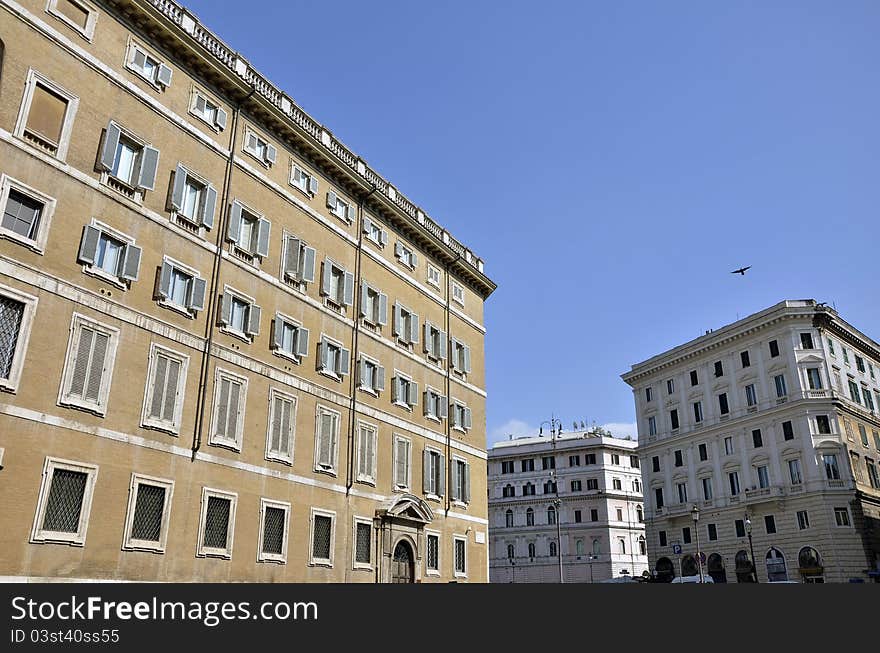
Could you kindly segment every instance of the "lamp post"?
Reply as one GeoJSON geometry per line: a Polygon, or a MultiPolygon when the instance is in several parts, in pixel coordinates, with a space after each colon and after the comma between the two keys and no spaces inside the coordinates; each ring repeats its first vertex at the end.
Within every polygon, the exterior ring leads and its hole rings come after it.
{"type": "MultiPolygon", "coordinates": [[[[556,436],[562,432],[561,421],[551,415],[551,419],[549,423],[551,427],[551,441],[553,453],[553,463],[554,467],[551,471],[550,475],[550,479],[553,484],[555,495],[553,502],[555,510],[555,516],[557,536],[557,554],[559,578],[559,583],[564,583],[564,578],[562,556],[561,531],[561,500],[559,496],[558,485],[558,479],[555,470],[556,436]]],[[[542,434],[543,424],[548,422],[544,421],[539,427],[539,435],[542,434]]]]}
{"type": "Polygon", "coordinates": [[[515,569],[516,565],[515,560],[513,557],[509,558],[509,562],[512,568],[512,578],[511,582],[515,584],[515,569]]]}
{"type": "Polygon", "coordinates": [[[758,578],[756,561],[754,553],[752,537],[752,524],[748,513],[746,512],[744,522],[746,531],[748,536],[752,567],[752,574],[755,583],[759,583],[758,578]]]}
{"type": "Polygon", "coordinates": [[[699,582],[704,584],[704,579],[703,572],[700,545],[698,521],[699,521],[699,507],[694,503],[691,514],[694,524],[694,529],[696,537],[697,558],[699,574],[699,582]]]}
{"type": "Polygon", "coordinates": [[[590,572],[590,581],[591,585],[594,582],[593,577],[593,570],[592,568],[594,559],[595,561],[599,557],[593,554],[590,554],[588,557],[590,572]]]}

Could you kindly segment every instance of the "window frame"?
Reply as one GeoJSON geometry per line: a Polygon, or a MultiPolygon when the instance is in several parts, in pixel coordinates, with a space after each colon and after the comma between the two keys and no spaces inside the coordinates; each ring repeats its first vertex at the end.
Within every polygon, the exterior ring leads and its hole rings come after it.
{"type": "Polygon", "coordinates": [[[57,400],[57,404],[64,407],[80,409],[104,417],[106,414],[115,366],[115,361],[120,332],[118,328],[107,325],[81,313],[73,312],[69,329],[69,338],[57,400]],[[75,359],[74,352],[78,354],[79,342],[78,336],[83,326],[87,326],[98,332],[102,333],[108,337],[108,343],[104,361],[106,380],[103,372],[98,401],[93,403],[85,400],[69,396],[75,359]]]}
{"type": "Polygon", "coordinates": [[[0,283],[0,296],[4,297],[23,304],[22,317],[14,347],[15,347],[8,378],[0,378],[0,390],[16,393],[18,389],[24,369],[25,360],[35,315],[39,301],[37,297],[20,291],[4,284],[0,283]]]}
{"type": "Polygon", "coordinates": [[[418,403],[419,384],[414,380],[412,376],[395,369],[392,381],[392,404],[396,406],[401,407],[410,412],[413,412],[418,403]],[[405,398],[400,398],[402,382],[405,382],[406,386],[405,398]],[[414,403],[410,403],[411,395],[414,399],[414,403]]]}
{"type": "Polygon", "coordinates": [[[289,533],[289,526],[291,510],[291,504],[288,502],[260,497],[260,505],[257,550],[257,562],[283,564],[287,564],[287,554],[289,543],[288,537],[289,533]],[[283,510],[285,514],[282,538],[282,554],[267,553],[263,551],[264,538],[265,532],[265,517],[266,509],[270,507],[283,510]]]}
{"type": "Polygon", "coordinates": [[[372,571],[374,568],[375,553],[374,538],[374,526],[372,518],[356,515],[352,516],[352,539],[353,543],[352,550],[352,570],[372,571]],[[369,562],[359,562],[357,559],[357,546],[358,542],[357,533],[359,523],[369,525],[370,531],[370,551],[369,549],[370,558],[369,562]]]}
{"type": "Polygon", "coordinates": [[[314,198],[318,192],[319,188],[319,182],[318,178],[307,170],[301,165],[291,158],[288,180],[288,184],[292,187],[298,190],[310,199],[314,198]],[[294,180],[297,170],[299,173],[299,177],[305,181],[303,186],[298,185],[294,180]]]}
{"type": "Polygon", "coordinates": [[[239,493],[203,486],[201,495],[199,529],[197,540],[197,557],[216,557],[226,559],[231,559],[233,550],[235,517],[239,493]],[[208,506],[210,497],[230,500],[230,510],[227,525],[227,547],[223,549],[204,545],[208,506]]]}
{"type": "Polygon", "coordinates": [[[245,124],[243,130],[242,147],[242,151],[252,157],[267,169],[271,168],[277,161],[277,148],[273,145],[268,137],[264,137],[259,131],[249,124],[245,124]],[[250,148],[249,141],[251,136],[265,144],[265,156],[260,156],[259,151],[250,148]]]}
{"type": "Polygon", "coordinates": [[[844,528],[848,529],[853,528],[852,516],[848,506],[832,506],[832,510],[834,521],[834,528],[844,528]],[[845,519],[845,523],[840,523],[839,515],[844,515],[845,519]]]}
{"type": "Polygon", "coordinates": [[[205,234],[203,230],[209,230],[214,228],[219,196],[217,190],[206,177],[196,172],[179,161],[175,167],[174,176],[169,189],[167,207],[171,218],[177,225],[201,236],[205,234]],[[183,206],[175,208],[173,203],[176,185],[178,181],[177,177],[181,172],[184,176],[184,194],[187,185],[198,185],[202,194],[200,198],[196,216],[188,216],[183,211],[183,206]],[[213,192],[213,204],[210,216],[207,215],[208,204],[207,199],[211,192],[213,192]],[[180,225],[181,221],[186,225],[180,225]]]}
{"type": "Polygon", "coordinates": [[[261,321],[262,308],[256,302],[254,298],[228,285],[224,285],[221,297],[220,317],[220,331],[248,343],[252,343],[259,334],[259,330],[252,332],[250,330],[253,312],[256,307],[258,313],[259,321],[261,321]],[[233,326],[232,313],[233,304],[236,300],[247,304],[244,331],[239,330],[233,326]],[[222,295],[230,295],[230,318],[227,323],[223,323],[222,295]]]}
{"type": "MultiPolygon", "coordinates": [[[[139,250],[138,273],[139,274],[142,255],[142,248],[138,247],[134,238],[93,217],[88,224],[84,226],[83,234],[87,226],[100,232],[98,239],[99,248],[101,235],[122,243],[120,258],[117,264],[117,273],[113,274],[98,266],[97,261],[89,263],[79,258],[81,250],[77,252],[77,263],[82,266],[82,273],[101,279],[124,291],[128,290],[139,277],[130,279],[123,276],[125,264],[126,250],[130,246],[139,250]]],[[[82,248],[82,236],[79,244],[82,248]]]]}
{"type": "Polygon", "coordinates": [[[459,578],[468,578],[467,547],[468,539],[466,535],[453,534],[453,561],[454,577],[459,578]],[[463,569],[459,571],[456,558],[456,549],[459,542],[461,542],[463,546],[463,554],[462,558],[463,562],[463,569]]]}
{"type": "Polygon", "coordinates": [[[330,408],[322,404],[318,404],[316,408],[316,427],[315,432],[313,470],[318,473],[326,474],[337,477],[339,461],[338,457],[339,441],[339,435],[341,428],[341,423],[342,417],[341,412],[330,408]],[[325,466],[320,463],[320,455],[321,443],[320,438],[324,436],[321,432],[321,418],[324,413],[335,416],[335,431],[332,435],[333,440],[330,447],[330,455],[333,463],[325,466]]]}
{"type": "Polygon", "coordinates": [[[318,355],[316,363],[317,371],[324,376],[341,382],[343,377],[351,373],[349,357],[351,354],[350,350],[346,349],[341,341],[332,338],[322,333],[321,338],[318,343],[318,355]],[[338,350],[337,363],[336,368],[332,369],[328,368],[324,363],[323,348],[332,346],[338,350]],[[346,362],[346,366],[343,368],[343,358],[346,362]],[[347,370],[345,373],[343,369],[347,370]]]}
{"type": "Polygon", "coordinates": [[[412,467],[413,439],[400,434],[395,433],[393,437],[394,448],[393,446],[392,467],[393,471],[392,478],[392,491],[397,492],[404,492],[411,493],[412,487],[413,465],[412,467]],[[398,477],[398,468],[400,451],[399,446],[401,442],[407,443],[407,458],[405,462],[405,484],[400,483],[398,477]]]}
{"type": "Polygon", "coordinates": [[[465,305],[465,290],[464,286],[453,281],[451,284],[451,290],[450,292],[451,300],[462,307],[466,306],[465,305]]]}
{"type": "Polygon", "coordinates": [[[399,263],[411,271],[416,269],[418,262],[418,255],[413,247],[399,240],[397,240],[395,244],[395,257],[399,263]]]}
{"type": "Polygon", "coordinates": [[[384,367],[380,364],[379,360],[366,354],[361,354],[357,364],[358,369],[357,382],[357,389],[366,392],[374,397],[378,397],[380,392],[383,392],[385,388],[384,381],[384,367]],[[375,371],[373,375],[373,385],[364,385],[364,375],[363,370],[368,365],[372,366],[375,371]],[[380,386],[379,380],[380,374],[380,368],[383,372],[383,382],[380,386]]]}
{"type": "Polygon", "coordinates": [[[375,487],[377,483],[378,452],[378,435],[379,429],[377,425],[363,420],[358,420],[357,425],[357,431],[358,435],[357,444],[357,452],[356,481],[370,485],[375,487]],[[370,470],[361,471],[362,446],[364,442],[362,436],[362,431],[367,431],[372,432],[367,437],[372,440],[372,462],[370,470]]]}
{"type": "Polygon", "coordinates": [[[161,554],[165,554],[168,532],[170,525],[171,507],[174,485],[174,480],[135,473],[132,473],[130,481],[128,502],[124,526],[122,550],[131,551],[148,551],[161,554]],[[158,542],[136,539],[132,538],[132,532],[137,503],[137,495],[138,487],[142,484],[163,487],[166,491],[160,530],[160,538],[158,542]]]}
{"type": "Polygon", "coordinates": [[[220,103],[211,98],[208,94],[197,87],[194,84],[191,89],[191,96],[188,110],[189,114],[197,118],[212,129],[213,132],[219,133],[225,130],[228,118],[228,113],[220,105],[220,103]],[[204,114],[199,112],[197,108],[198,101],[200,98],[204,100],[206,105],[210,103],[216,107],[217,113],[214,120],[210,121],[204,114]],[[221,111],[224,117],[221,121],[220,119],[221,111]]]}
{"type": "Polygon", "coordinates": [[[267,429],[265,455],[266,460],[292,465],[294,460],[297,412],[299,403],[297,395],[283,391],[272,385],[269,389],[269,404],[267,414],[267,429]],[[276,397],[292,403],[288,437],[288,445],[289,453],[276,452],[271,449],[272,433],[275,416],[276,404],[276,397]]]}
{"type": "Polygon", "coordinates": [[[308,566],[314,566],[332,568],[334,563],[336,521],[337,512],[314,507],[310,507],[309,537],[309,557],[308,566]],[[314,553],[315,517],[327,517],[331,520],[330,529],[330,535],[329,558],[315,558],[314,553]]]}
{"type": "Polygon", "coordinates": [[[207,281],[201,276],[199,271],[164,254],[161,264],[170,266],[172,278],[175,271],[190,276],[192,285],[187,294],[187,304],[183,305],[179,304],[173,300],[170,294],[166,297],[162,296],[161,281],[161,271],[156,293],[158,298],[157,301],[158,305],[176,312],[190,319],[195,319],[197,313],[205,308],[204,306],[205,296],[202,296],[202,306],[200,309],[193,301],[195,298],[195,288],[197,280],[204,281],[207,289],[207,281]]]}
{"type": "Polygon", "coordinates": [[[326,202],[327,207],[332,215],[350,225],[354,222],[355,214],[354,204],[351,202],[342,198],[335,190],[328,190],[326,202]]]}
{"type": "Polygon", "coordinates": [[[240,453],[242,448],[248,385],[248,378],[218,366],[215,370],[214,379],[214,389],[212,403],[211,427],[207,444],[232,450],[240,453]],[[218,408],[223,378],[232,382],[240,383],[240,395],[238,403],[238,413],[234,441],[226,436],[218,438],[216,434],[219,413],[218,408]]]}
{"type": "Polygon", "coordinates": [[[430,530],[426,528],[425,531],[425,575],[439,577],[441,574],[442,549],[441,542],[441,533],[438,531],[430,530]],[[436,538],[436,567],[434,568],[430,567],[430,560],[428,539],[432,537],[436,538]]]}
{"type": "Polygon", "coordinates": [[[5,212],[13,190],[43,205],[40,214],[36,237],[32,239],[0,226],[0,237],[14,242],[28,248],[38,254],[44,255],[49,231],[57,203],[56,199],[36,189],[29,186],[2,172],[0,176],[0,221],[5,212]]]}
{"type": "Polygon", "coordinates": [[[95,485],[99,469],[98,465],[69,460],[47,455],[44,461],[41,481],[33,525],[30,538],[30,543],[47,543],[64,544],[83,547],[86,540],[95,485]],[[84,488],[77,533],[67,533],[60,531],[49,531],[42,528],[55,469],[67,470],[87,474],[86,484],[84,488]]]}
{"type": "Polygon", "coordinates": [[[131,36],[129,36],[125,54],[124,68],[134,73],[157,90],[164,91],[169,88],[173,77],[173,71],[162,58],[136,40],[131,36]],[[144,70],[135,66],[134,59],[139,51],[146,58],[152,59],[156,64],[154,78],[149,77],[144,70]],[[172,72],[167,84],[163,83],[160,79],[161,72],[163,67],[172,72]]]}
{"type": "Polygon", "coordinates": [[[64,88],[33,68],[29,68],[27,74],[22,98],[13,133],[18,139],[32,147],[36,147],[44,154],[65,163],[68,154],[72,135],[72,130],[79,103],[79,97],[64,88]],[[25,136],[26,129],[36,85],[41,85],[53,94],[59,96],[66,101],[67,105],[62,122],[59,139],[54,153],[46,148],[38,146],[25,136]]]}
{"type": "Polygon", "coordinates": [[[72,4],[79,5],[88,15],[84,28],[78,25],[61,12],[57,6],[58,0],[48,0],[45,10],[47,13],[60,20],[76,32],[88,42],[92,42],[99,13],[96,7],[89,2],[82,0],[69,0],[72,4]]]}
{"type": "Polygon", "coordinates": [[[301,321],[295,319],[277,310],[272,320],[272,336],[270,342],[270,348],[273,354],[291,362],[295,364],[300,365],[307,356],[310,332],[303,325],[301,321]],[[278,345],[277,340],[277,329],[279,321],[282,323],[282,327],[286,325],[291,327],[295,330],[294,335],[293,352],[289,351],[278,345]],[[304,338],[304,347],[305,353],[299,353],[300,338],[304,338]]]}
{"type": "Polygon", "coordinates": [[[437,267],[430,263],[426,263],[426,282],[427,284],[439,289],[442,281],[442,271],[437,267]],[[436,275],[436,279],[431,278],[436,275]]]}
{"type": "Polygon", "coordinates": [[[147,373],[140,424],[143,428],[154,429],[178,436],[181,427],[183,407],[185,403],[185,394],[190,356],[153,342],[150,347],[147,373]],[[176,361],[180,364],[177,385],[177,396],[174,407],[174,415],[170,424],[150,416],[150,409],[155,392],[154,381],[159,354],[176,361]]]}

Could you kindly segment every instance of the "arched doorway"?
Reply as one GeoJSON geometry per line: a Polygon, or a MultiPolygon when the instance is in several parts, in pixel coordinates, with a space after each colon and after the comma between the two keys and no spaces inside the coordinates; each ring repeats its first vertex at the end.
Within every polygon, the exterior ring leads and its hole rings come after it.
{"type": "Polygon", "coordinates": [[[755,570],[748,552],[745,550],[739,550],[735,557],[735,569],[738,583],[751,583],[755,582],[755,570]]]}
{"type": "Polygon", "coordinates": [[[672,581],[675,576],[674,566],[671,560],[666,557],[662,557],[656,561],[656,577],[658,582],[663,582],[668,583],[672,581]]]}
{"type": "Polygon", "coordinates": [[[799,571],[803,578],[805,583],[824,583],[824,570],[821,558],[817,550],[812,547],[807,546],[802,548],[799,553],[798,558],[799,571]]]}
{"type": "Polygon", "coordinates": [[[712,553],[707,560],[707,569],[710,576],[711,576],[715,583],[726,583],[726,573],[722,556],[717,553],[712,553]]]}
{"type": "Polygon", "coordinates": [[[766,563],[768,578],[768,582],[783,581],[787,581],[788,579],[784,556],[781,551],[775,548],[771,548],[766,555],[766,563]]]}
{"type": "Polygon", "coordinates": [[[392,562],[392,583],[402,583],[406,584],[414,582],[414,558],[412,549],[406,541],[401,540],[395,547],[392,562]]]}
{"type": "Polygon", "coordinates": [[[681,561],[681,572],[682,576],[694,576],[698,574],[698,568],[696,560],[693,555],[688,554],[683,557],[681,561]]]}

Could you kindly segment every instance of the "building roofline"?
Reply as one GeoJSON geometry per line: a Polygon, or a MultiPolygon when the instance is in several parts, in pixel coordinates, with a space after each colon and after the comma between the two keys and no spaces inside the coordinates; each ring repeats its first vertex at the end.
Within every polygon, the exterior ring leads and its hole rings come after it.
{"type": "Polygon", "coordinates": [[[500,441],[494,444],[488,451],[488,457],[508,455],[516,453],[518,449],[532,446],[552,448],[554,438],[558,447],[566,447],[576,444],[583,446],[610,447],[619,447],[623,449],[634,449],[639,445],[637,440],[618,437],[608,434],[603,435],[588,431],[575,431],[555,436],[545,436],[539,435],[523,436],[510,440],[500,441]]]}

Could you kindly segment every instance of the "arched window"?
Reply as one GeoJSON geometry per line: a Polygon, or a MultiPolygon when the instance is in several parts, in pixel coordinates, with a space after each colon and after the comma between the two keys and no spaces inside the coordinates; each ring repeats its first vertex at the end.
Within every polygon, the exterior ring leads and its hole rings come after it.
{"type": "Polygon", "coordinates": [[[766,562],[768,578],[769,582],[788,580],[785,560],[784,556],[780,550],[774,547],[769,550],[766,555],[766,562]]]}
{"type": "Polygon", "coordinates": [[[633,482],[633,486],[634,492],[639,493],[641,492],[641,485],[639,480],[635,479],[633,482]]]}
{"type": "Polygon", "coordinates": [[[555,494],[557,490],[557,485],[555,481],[547,481],[544,485],[544,494],[555,494]]]}
{"type": "Polygon", "coordinates": [[[550,552],[550,556],[552,557],[556,557],[557,555],[557,546],[556,542],[550,542],[549,550],[550,552]]]}
{"type": "Polygon", "coordinates": [[[526,525],[529,526],[534,526],[534,512],[532,508],[528,508],[526,512],[526,525]]]}
{"type": "Polygon", "coordinates": [[[535,544],[536,543],[532,542],[528,544],[528,553],[530,558],[534,558],[535,556],[535,544]]]}
{"type": "Polygon", "coordinates": [[[585,551],[584,541],[582,539],[578,539],[577,541],[576,539],[576,555],[579,556],[583,556],[585,551]]]}
{"type": "Polygon", "coordinates": [[[712,553],[708,558],[707,565],[708,573],[713,579],[715,583],[726,583],[726,572],[724,568],[724,562],[722,557],[717,553],[712,553]]]}
{"type": "Polygon", "coordinates": [[[523,487],[523,491],[522,492],[523,496],[530,496],[535,495],[535,488],[534,484],[530,483],[526,483],[523,487]]]}
{"type": "Polygon", "coordinates": [[[509,484],[503,488],[503,497],[514,497],[515,495],[515,490],[513,486],[509,484]]]}
{"type": "Polygon", "coordinates": [[[688,554],[683,557],[681,561],[681,572],[682,576],[692,576],[697,575],[698,571],[696,559],[693,555],[688,554]]]}
{"type": "Polygon", "coordinates": [[[747,551],[745,550],[739,550],[735,556],[735,569],[737,577],[737,582],[742,583],[750,583],[755,582],[755,576],[754,567],[747,551]]]}
{"type": "Polygon", "coordinates": [[[508,509],[505,514],[506,518],[506,527],[513,527],[514,525],[514,515],[512,510],[508,509]]]}
{"type": "Polygon", "coordinates": [[[643,523],[644,521],[644,515],[642,506],[637,506],[636,508],[636,512],[638,521],[643,523]]]}
{"type": "Polygon", "coordinates": [[[646,542],[644,537],[640,535],[638,542],[639,551],[640,555],[646,555],[646,542]]]}
{"type": "Polygon", "coordinates": [[[626,554],[626,544],[624,539],[620,538],[618,542],[619,546],[619,553],[622,554],[626,554]]]}
{"type": "Polygon", "coordinates": [[[514,544],[508,544],[507,547],[507,555],[508,559],[513,560],[515,557],[515,548],[514,544]]]}
{"type": "Polygon", "coordinates": [[[592,542],[592,554],[595,555],[599,555],[601,552],[601,541],[598,539],[594,539],[592,542]]]}
{"type": "Polygon", "coordinates": [[[552,506],[547,509],[547,516],[548,524],[553,525],[557,524],[557,515],[555,507],[552,506]]]}
{"type": "Polygon", "coordinates": [[[800,550],[798,557],[799,566],[801,570],[812,570],[822,567],[821,559],[818,552],[813,547],[805,547],[800,550]]]}
{"type": "Polygon", "coordinates": [[[666,557],[662,557],[657,560],[656,569],[656,576],[658,581],[670,583],[675,576],[675,568],[671,560],[666,557]]]}

